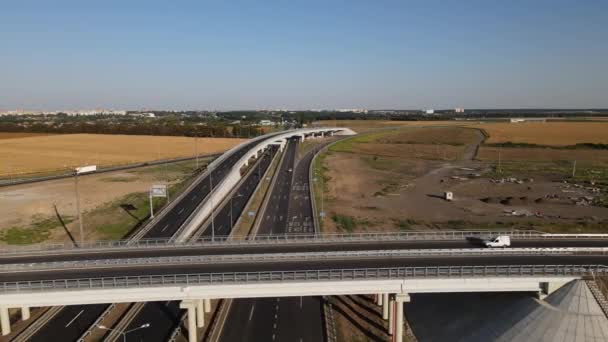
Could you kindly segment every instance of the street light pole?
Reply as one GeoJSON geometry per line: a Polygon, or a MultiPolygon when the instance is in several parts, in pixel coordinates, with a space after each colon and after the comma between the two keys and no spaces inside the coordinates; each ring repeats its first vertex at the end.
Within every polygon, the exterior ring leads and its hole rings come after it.
{"type": "Polygon", "coordinates": [[[82,216],[80,205],[80,200],[78,182],[78,172],[76,169],[74,172],[75,189],[76,201],[76,205],[79,224],[80,242],[81,246],[85,245],[84,244],[84,234],[82,216]]]}
{"type": "Polygon", "coordinates": [[[199,165],[199,158],[197,144],[197,137],[196,135],[194,139],[195,141],[195,147],[196,163],[196,168],[198,171],[199,165]]]}
{"type": "Polygon", "coordinates": [[[212,174],[213,170],[211,168],[210,170],[209,176],[210,188],[210,200],[212,208],[211,218],[212,232],[212,241],[214,241],[215,235],[214,216],[214,210],[213,191],[212,174]]]}
{"type": "Polygon", "coordinates": [[[124,342],[128,341],[127,340],[126,338],[127,334],[128,334],[137,330],[138,330],[150,327],[150,325],[149,323],[145,323],[145,324],[133,329],[125,331],[120,331],[116,329],[107,328],[106,326],[101,325],[97,325],[98,328],[104,330],[117,332],[117,333],[122,335],[123,339],[124,342]]]}

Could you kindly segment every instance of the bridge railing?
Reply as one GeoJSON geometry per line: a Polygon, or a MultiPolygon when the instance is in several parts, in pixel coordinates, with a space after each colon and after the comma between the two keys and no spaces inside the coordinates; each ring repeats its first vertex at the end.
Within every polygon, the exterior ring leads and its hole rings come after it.
{"type": "Polygon", "coordinates": [[[141,239],[137,241],[121,240],[103,240],[86,242],[80,247],[76,247],[69,243],[42,244],[0,249],[0,256],[12,255],[33,254],[41,252],[54,253],[89,250],[124,248],[136,249],[151,248],[166,248],[208,246],[250,245],[282,243],[326,243],[380,241],[452,240],[479,239],[501,235],[508,235],[513,239],[608,239],[608,234],[552,234],[531,230],[478,230],[476,231],[428,231],[394,232],[337,233],[307,234],[257,235],[254,239],[249,239],[245,236],[227,236],[203,237],[194,241],[180,242],[170,241],[166,239],[141,239]]]}
{"type": "Polygon", "coordinates": [[[188,274],[135,276],[92,278],[14,282],[6,282],[0,283],[0,294],[48,291],[135,288],[177,286],[194,286],[240,284],[331,281],[351,281],[404,279],[411,278],[463,278],[486,277],[523,277],[546,276],[552,277],[579,276],[608,273],[608,267],[601,265],[503,265],[499,266],[447,266],[425,267],[371,268],[282,271],[188,274]]]}
{"type": "Polygon", "coordinates": [[[575,247],[571,248],[522,248],[488,249],[477,248],[459,249],[411,249],[375,250],[334,251],[243,254],[194,255],[190,256],[159,256],[135,258],[103,259],[93,259],[41,262],[35,263],[13,263],[0,265],[0,274],[5,273],[36,272],[58,270],[90,270],[96,268],[131,267],[172,266],[237,263],[245,263],[249,264],[273,262],[320,261],[343,259],[403,258],[464,257],[528,256],[599,256],[608,254],[608,248],[600,247],[575,247]]]}

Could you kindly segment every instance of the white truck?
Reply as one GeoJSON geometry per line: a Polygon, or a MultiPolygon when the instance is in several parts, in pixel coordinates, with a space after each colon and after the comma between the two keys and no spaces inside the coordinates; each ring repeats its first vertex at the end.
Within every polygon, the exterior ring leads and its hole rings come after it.
{"type": "Polygon", "coordinates": [[[484,241],[485,246],[490,248],[503,247],[508,247],[511,245],[510,241],[510,237],[507,235],[500,235],[492,239],[484,241]]]}

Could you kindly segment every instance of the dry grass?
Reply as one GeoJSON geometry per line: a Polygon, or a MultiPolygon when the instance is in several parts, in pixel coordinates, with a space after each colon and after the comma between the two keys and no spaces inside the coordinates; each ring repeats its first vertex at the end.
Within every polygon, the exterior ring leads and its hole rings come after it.
{"type": "Polygon", "coordinates": [[[29,137],[46,136],[50,135],[51,134],[41,133],[22,133],[4,132],[0,132],[0,140],[8,139],[23,138],[29,137]]]}
{"type": "MultiPolygon", "coordinates": [[[[109,135],[83,134],[42,136],[0,140],[0,176],[11,174],[46,172],[58,170],[82,165],[93,164],[100,166],[109,166],[180,157],[193,156],[195,152],[194,138],[180,137],[147,136],[109,135]]],[[[243,140],[242,139],[214,138],[199,138],[197,143],[199,154],[207,154],[225,151],[243,140]]]]}
{"type": "Polygon", "coordinates": [[[608,143],[608,123],[600,122],[529,122],[527,123],[505,123],[483,124],[474,126],[485,130],[490,136],[486,143],[502,143],[506,142],[561,146],[574,145],[580,143],[608,143]]]}
{"type": "Polygon", "coordinates": [[[415,127],[415,128],[393,131],[395,132],[382,136],[376,140],[381,143],[398,144],[438,144],[459,145],[463,145],[475,142],[478,137],[478,132],[472,129],[464,129],[453,127],[415,127]]]}

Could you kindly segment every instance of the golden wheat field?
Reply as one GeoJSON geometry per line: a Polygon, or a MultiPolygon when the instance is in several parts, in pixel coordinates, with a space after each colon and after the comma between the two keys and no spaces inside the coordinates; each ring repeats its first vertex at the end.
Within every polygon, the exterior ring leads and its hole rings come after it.
{"type": "Polygon", "coordinates": [[[41,133],[33,133],[5,132],[0,132],[0,140],[9,139],[21,138],[28,137],[43,136],[47,136],[51,134],[41,133]]]}
{"type": "Polygon", "coordinates": [[[500,143],[504,142],[525,143],[543,145],[553,145],[557,146],[574,145],[580,143],[608,143],[608,122],[532,122],[525,122],[523,123],[492,123],[476,125],[474,127],[484,129],[489,135],[489,139],[485,143],[500,143]]]}
{"type": "MultiPolygon", "coordinates": [[[[71,134],[69,135],[35,136],[0,140],[0,176],[14,175],[54,171],[78,166],[94,164],[100,166],[110,166],[163,159],[191,156],[195,155],[195,139],[186,137],[146,136],[85,134],[71,134]]],[[[198,138],[196,143],[199,154],[210,154],[224,151],[240,143],[244,139],[216,138],[198,138]]]]}

